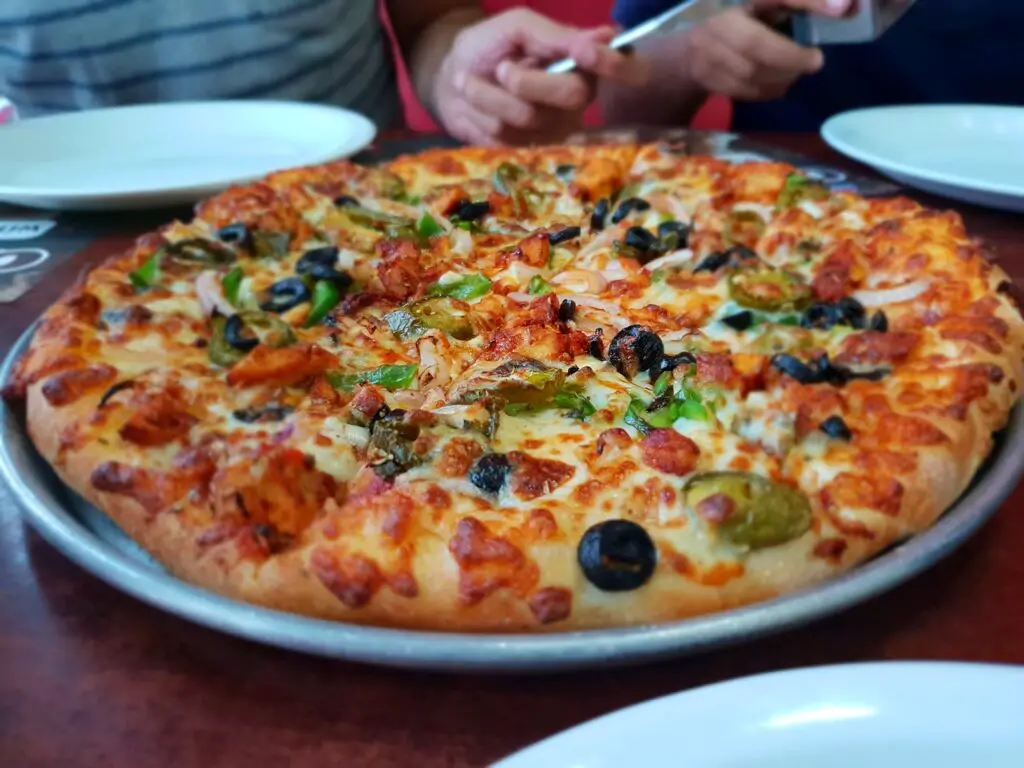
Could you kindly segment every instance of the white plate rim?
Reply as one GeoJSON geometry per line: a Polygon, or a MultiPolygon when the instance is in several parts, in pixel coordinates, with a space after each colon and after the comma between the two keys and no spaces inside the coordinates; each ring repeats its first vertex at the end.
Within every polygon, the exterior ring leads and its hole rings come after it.
{"type": "MultiPolygon", "coordinates": [[[[119,106],[44,116],[0,126],[0,150],[3,146],[5,130],[21,131],[42,121],[72,122],[83,116],[172,112],[184,109],[248,109],[285,110],[294,112],[299,120],[305,114],[318,113],[346,119],[351,123],[351,135],[337,140],[330,148],[309,155],[298,167],[320,164],[356,154],[370,145],[377,136],[377,127],[369,118],[355,111],[331,105],[297,101],[245,99],[236,100],[181,101],[119,106]]],[[[248,183],[264,178],[267,172],[242,175],[231,174],[199,182],[150,187],[143,189],[97,189],[84,192],[80,189],[71,188],[7,185],[0,182],[0,196],[22,198],[58,198],[70,201],[87,201],[130,196],[156,195],[167,196],[248,183]]]]}
{"type": "Polygon", "coordinates": [[[527,746],[493,763],[490,768],[525,768],[537,762],[549,751],[558,749],[562,743],[569,744],[620,719],[640,717],[655,710],[690,705],[705,699],[733,694],[749,699],[778,690],[779,685],[807,690],[810,683],[835,685],[861,690],[872,685],[872,681],[883,681],[882,685],[903,686],[929,676],[944,676],[982,678],[1017,694],[1024,703],[1024,666],[993,662],[941,661],[925,660],[901,660],[897,661],[870,661],[797,667],[752,674],[701,685],[628,705],[570,727],[527,746]]]}
{"type": "Polygon", "coordinates": [[[836,133],[846,121],[877,115],[891,115],[907,110],[943,112],[958,110],[968,110],[978,112],[1013,112],[1024,119],[1024,107],[996,105],[961,104],[936,104],[932,105],[894,105],[863,108],[844,112],[830,118],[822,125],[821,136],[830,147],[843,154],[879,170],[900,174],[908,179],[915,179],[978,191],[1016,197],[1024,197],[1024,184],[1018,186],[986,181],[957,174],[931,170],[925,167],[901,162],[867,150],[838,137],[836,133]]]}

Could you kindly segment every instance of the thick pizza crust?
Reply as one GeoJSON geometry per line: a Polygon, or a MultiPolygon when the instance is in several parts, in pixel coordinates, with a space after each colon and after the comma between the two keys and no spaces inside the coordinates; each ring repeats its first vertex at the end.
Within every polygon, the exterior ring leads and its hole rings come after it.
{"type": "MultiPolygon", "coordinates": [[[[117,455],[94,444],[58,458],[59,436],[72,419],[86,416],[92,407],[52,408],[34,386],[28,394],[28,425],[33,441],[64,482],[109,515],[129,537],[180,578],[226,596],[275,609],[346,622],[447,631],[487,632],[564,631],[667,622],[717,612],[785,595],[813,585],[845,571],[902,540],[929,527],[968,488],[976,470],[990,450],[992,425],[976,413],[953,434],[950,446],[920,453],[918,473],[904,480],[904,498],[898,519],[867,512],[872,538],[848,538],[841,558],[832,560],[814,556],[815,537],[810,533],[785,545],[753,553],[744,560],[744,573],[721,586],[699,584],[692,576],[677,574],[663,557],[652,579],[639,590],[617,593],[600,591],[586,580],[575,560],[575,544],[589,523],[560,527],[560,545],[526,549],[523,554],[541,567],[536,589],[561,588],[572,593],[570,616],[549,625],[541,624],[530,608],[529,597],[501,589],[471,607],[460,599],[460,574],[444,542],[454,536],[457,518],[449,514],[443,524],[448,536],[417,541],[411,571],[420,589],[416,597],[405,597],[383,588],[364,607],[348,608],[315,577],[309,564],[315,550],[337,546],[319,530],[289,551],[258,564],[235,559],[230,551],[205,551],[196,544],[197,531],[181,523],[187,515],[171,513],[152,515],[130,497],[97,492],[89,481],[95,467],[117,455]]],[[[667,532],[652,530],[656,541],[667,532]]]]}

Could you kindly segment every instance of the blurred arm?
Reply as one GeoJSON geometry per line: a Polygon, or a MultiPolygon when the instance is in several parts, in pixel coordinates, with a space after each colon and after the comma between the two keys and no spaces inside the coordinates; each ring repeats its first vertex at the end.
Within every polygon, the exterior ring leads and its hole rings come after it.
{"type": "Polygon", "coordinates": [[[485,18],[486,14],[477,0],[386,0],[386,5],[401,52],[408,67],[416,93],[422,104],[433,114],[437,115],[433,86],[445,58],[451,48],[455,38],[463,29],[485,18]]]}

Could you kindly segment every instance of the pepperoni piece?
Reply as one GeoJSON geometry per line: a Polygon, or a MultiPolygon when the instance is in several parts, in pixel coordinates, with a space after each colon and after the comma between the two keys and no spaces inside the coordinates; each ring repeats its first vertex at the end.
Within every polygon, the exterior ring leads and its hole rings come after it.
{"type": "Polygon", "coordinates": [[[399,301],[404,301],[416,295],[424,281],[417,247],[412,241],[403,239],[384,239],[377,244],[377,251],[382,260],[377,268],[378,276],[383,286],[385,297],[399,301]]]}
{"type": "Polygon", "coordinates": [[[121,426],[119,433],[123,440],[137,445],[149,447],[165,445],[187,435],[198,419],[189,413],[181,399],[166,390],[145,394],[140,398],[133,398],[131,405],[132,413],[128,420],[121,426]]]}
{"type": "Polygon", "coordinates": [[[736,379],[736,374],[734,366],[729,354],[725,353],[699,353],[697,357],[697,379],[722,385],[728,385],[736,379]]]}
{"type": "Polygon", "coordinates": [[[522,240],[513,253],[513,258],[521,261],[530,266],[537,267],[547,267],[550,256],[550,243],[547,233],[537,233],[522,240]]]}
{"type": "Polygon", "coordinates": [[[852,272],[855,261],[854,252],[849,248],[840,247],[825,260],[811,284],[812,289],[817,299],[828,302],[835,302],[847,296],[854,288],[852,272]]]}
{"type": "Polygon", "coordinates": [[[559,322],[559,302],[555,294],[551,293],[537,298],[530,302],[524,309],[517,313],[509,327],[540,326],[552,326],[559,322]]]}
{"type": "Polygon", "coordinates": [[[920,338],[919,334],[908,332],[882,332],[869,330],[848,336],[842,344],[834,362],[840,365],[860,364],[865,365],[896,364],[904,362],[915,348],[920,338]]]}
{"type": "Polygon", "coordinates": [[[575,467],[559,461],[536,458],[522,452],[512,451],[506,455],[513,467],[510,487],[515,494],[525,499],[533,499],[550,493],[575,475],[575,467]]]}
{"type": "Polygon", "coordinates": [[[262,345],[258,346],[230,370],[226,380],[229,385],[251,386],[255,385],[280,386],[290,386],[322,374],[338,365],[337,357],[318,345],[310,344],[281,348],[270,347],[262,345]]]}
{"type": "Polygon", "coordinates": [[[76,401],[89,391],[109,385],[116,377],[117,371],[114,367],[104,364],[98,364],[83,368],[62,371],[53,375],[43,383],[41,390],[43,396],[50,404],[58,407],[70,404],[76,401]]]}
{"type": "Polygon", "coordinates": [[[653,429],[640,443],[643,462],[649,466],[667,474],[683,476],[693,471],[700,453],[699,447],[690,439],[671,429],[653,429]]]}
{"type": "Polygon", "coordinates": [[[358,387],[350,404],[350,408],[354,415],[361,417],[364,423],[368,423],[385,405],[385,398],[380,388],[369,384],[363,384],[358,387]]]}

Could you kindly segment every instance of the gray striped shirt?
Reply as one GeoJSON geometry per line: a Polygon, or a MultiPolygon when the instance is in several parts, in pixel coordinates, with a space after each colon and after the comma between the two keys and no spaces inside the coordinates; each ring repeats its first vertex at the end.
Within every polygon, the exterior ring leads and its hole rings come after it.
{"type": "Polygon", "coordinates": [[[271,98],[334,104],[360,111],[385,128],[398,117],[398,94],[389,46],[376,13],[376,0],[0,0],[0,92],[14,103],[22,117],[78,109],[151,102],[218,99],[271,98]]]}

